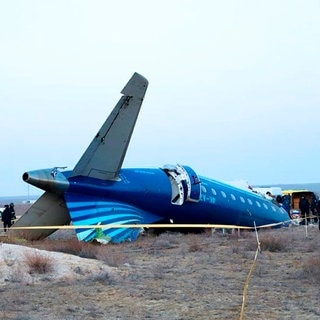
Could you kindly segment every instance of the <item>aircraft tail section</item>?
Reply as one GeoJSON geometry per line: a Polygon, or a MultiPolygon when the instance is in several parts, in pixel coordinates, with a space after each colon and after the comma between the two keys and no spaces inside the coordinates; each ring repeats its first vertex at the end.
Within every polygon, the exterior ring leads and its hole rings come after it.
{"type": "Polygon", "coordinates": [[[118,173],[121,168],[131,137],[143,100],[148,85],[148,81],[138,73],[134,73],[132,77],[122,91],[123,95],[85,152],[75,167],[71,176],[86,176],[106,180],[112,180],[117,179],[118,173]]]}

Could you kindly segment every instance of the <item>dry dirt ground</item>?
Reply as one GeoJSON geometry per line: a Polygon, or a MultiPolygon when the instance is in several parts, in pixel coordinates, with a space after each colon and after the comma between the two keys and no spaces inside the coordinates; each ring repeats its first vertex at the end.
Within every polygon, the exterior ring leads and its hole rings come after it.
{"type": "MultiPolygon", "coordinates": [[[[68,243],[75,243],[73,231],[59,231],[45,241],[29,243],[25,242],[15,245],[5,243],[10,241],[3,236],[0,248],[0,264],[1,268],[0,285],[0,319],[30,320],[39,319],[214,319],[254,319],[319,319],[320,315],[320,248],[320,234],[318,226],[295,226],[288,228],[257,231],[262,250],[258,253],[256,263],[253,263],[257,248],[257,240],[255,232],[246,232],[227,234],[219,230],[209,231],[199,234],[185,234],[169,232],[142,236],[135,242],[118,245],[91,245],[90,250],[95,251],[95,259],[82,258],[73,255],[47,251],[59,242],[62,247],[68,243]],[[43,273],[31,272],[26,261],[31,254],[47,256],[52,266],[43,273]],[[246,303],[241,313],[244,298],[246,303]],[[252,268],[251,278],[247,277],[252,268]]],[[[88,251],[82,256],[91,256],[88,251]]]]}

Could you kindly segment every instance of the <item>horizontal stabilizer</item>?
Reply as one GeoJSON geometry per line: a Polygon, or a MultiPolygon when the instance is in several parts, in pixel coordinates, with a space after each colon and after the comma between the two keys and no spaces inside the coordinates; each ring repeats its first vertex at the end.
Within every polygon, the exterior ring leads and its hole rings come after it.
{"type": "Polygon", "coordinates": [[[117,179],[118,173],[121,168],[131,137],[142,103],[149,82],[142,76],[135,72],[132,77],[122,91],[123,96],[121,98],[79,161],[72,172],[72,177],[77,176],[86,176],[106,180],[110,180],[117,179]]]}
{"type": "Polygon", "coordinates": [[[9,236],[17,237],[21,237],[30,240],[37,240],[45,238],[51,234],[57,230],[55,229],[20,229],[21,227],[53,226],[62,225],[67,225],[70,221],[70,217],[63,198],[52,193],[46,192],[26,211],[26,212],[9,230],[9,236]],[[15,230],[16,226],[20,228],[15,230]]]}

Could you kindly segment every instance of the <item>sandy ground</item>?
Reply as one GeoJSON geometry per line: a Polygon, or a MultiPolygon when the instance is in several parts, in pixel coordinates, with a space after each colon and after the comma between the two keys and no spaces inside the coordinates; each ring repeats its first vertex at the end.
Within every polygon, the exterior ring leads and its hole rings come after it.
{"type": "Polygon", "coordinates": [[[111,272],[113,269],[101,261],[92,259],[84,259],[77,256],[58,252],[51,252],[34,248],[18,245],[4,243],[0,243],[0,267],[1,271],[0,278],[0,286],[10,282],[15,282],[19,281],[25,285],[41,283],[43,280],[48,281],[60,281],[81,279],[82,277],[105,272],[111,272]],[[49,271],[42,274],[40,273],[31,274],[27,263],[31,259],[37,259],[38,256],[48,259],[49,263],[53,260],[52,267],[49,271]]]}
{"type": "Polygon", "coordinates": [[[317,226],[296,227],[271,230],[262,230],[258,232],[262,250],[258,255],[255,266],[253,262],[257,247],[257,238],[253,232],[238,234],[225,234],[218,230],[214,233],[192,234],[166,233],[141,237],[136,242],[118,245],[90,246],[91,254],[97,250],[96,259],[83,258],[65,253],[42,250],[53,244],[66,245],[73,241],[74,234],[67,235],[59,231],[46,241],[27,243],[16,245],[5,243],[5,237],[0,247],[0,263],[1,267],[0,286],[0,318],[20,320],[51,319],[240,319],[243,300],[246,296],[243,319],[320,319],[320,294],[319,290],[320,278],[320,233],[317,226]],[[27,261],[30,256],[43,255],[52,259],[52,268],[44,273],[31,272],[27,261]],[[252,273],[245,295],[246,281],[252,267],[252,273]]]}

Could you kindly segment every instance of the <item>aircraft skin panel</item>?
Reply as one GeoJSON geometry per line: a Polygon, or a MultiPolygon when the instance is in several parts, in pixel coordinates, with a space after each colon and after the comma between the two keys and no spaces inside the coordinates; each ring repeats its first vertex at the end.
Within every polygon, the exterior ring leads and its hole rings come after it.
{"type": "Polygon", "coordinates": [[[234,187],[224,183],[200,176],[202,183],[201,203],[205,203],[214,208],[215,216],[215,223],[220,224],[228,224],[253,227],[255,223],[258,226],[282,222],[287,225],[290,219],[289,215],[283,207],[272,202],[261,195],[251,191],[248,188],[248,191],[234,187]]]}
{"type": "Polygon", "coordinates": [[[134,241],[142,230],[141,228],[112,228],[112,225],[117,224],[125,225],[126,224],[133,224],[152,223],[161,219],[162,218],[145,212],[127,204],[99,198],[91,196],[87,196],[71,193],[66,193],[65,196],[66,203],[70,213],[72,223],[75,227],[80,226],[97,225],[101,225],[101,229],[91,228],[76,228],[76,233],[79,240],[88,241],[103,239],[108,242],[118,243],[125,240],[130,241],[134,241]]]}
{"type": "Polygon", "coordinates": [[[81,158],[73,170],[72,176],[76,176],[81,175],[105,180],[116,179],[123,162],[130,140],[143,100],[148,85],[148,81],[136,72],[122,91],[124,95],[119,101],[81,158]]]}

